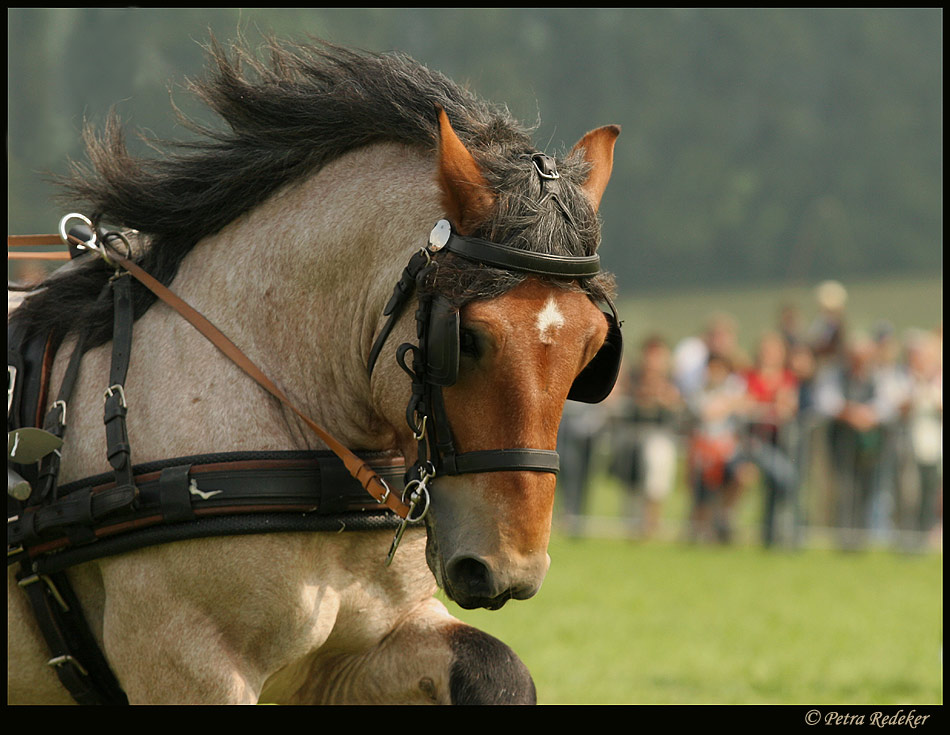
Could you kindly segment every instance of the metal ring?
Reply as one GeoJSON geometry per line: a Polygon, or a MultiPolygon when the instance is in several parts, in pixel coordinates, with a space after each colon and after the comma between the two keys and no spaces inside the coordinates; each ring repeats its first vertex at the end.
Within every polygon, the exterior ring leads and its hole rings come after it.
{"type": "Polygon", "coordinates": [[[105,247],[97,242],[96,226],[89,218],[80,213],[71,213],[66,215],[60,220],[59,229],[59,234],[64,244],[69,245],[71,240],[65,230],[66,223],[72,219],[79,219],[88,225],[93,233],[93,240],[78,243],[77,247],[97,252],[110,267],[114,268],[118,271],[119,266],[109,258],[105,247]]]}
{"type": "Polygon", "coordinates": [[[403,493],[402,500],[410,509],[405,520],[408,522],[420,522],[427,514],[430,503],[430,498],[426,482],[421,480],[411,480],[405,487],[403,493]],[[421,513],[416,517],[412,517],[412,510],[421,498],[424,498],[423,509],[421,513]],[[407,494],[416,496],[416,501],[407,501],[407,494]],[[414,485],[416,488],[410,494],[409,491],[414,485]]]}
{"type": "Polygon", "coordinates": [[[108,239],[112,237],[115,237],[121,240],[125,244],[126,252],[123,257],[128,260],[132,258],[132,247],[130,242],[124,233],[118,231],[114,231],[106,234],[103,239],[103,246],[105,246],[108,239]]]}
{"type": "Polygon", "coordinates": [[[59,234],[63,243],[68,245],[69,241],[65,226],[67,222],[73,219],[79,219],[89,226],[93,233],[93,244],[95,241],[95,227],[92,221],[87,217],[80,213],[69,213],[60,220],[59,227],[59,234]]]}

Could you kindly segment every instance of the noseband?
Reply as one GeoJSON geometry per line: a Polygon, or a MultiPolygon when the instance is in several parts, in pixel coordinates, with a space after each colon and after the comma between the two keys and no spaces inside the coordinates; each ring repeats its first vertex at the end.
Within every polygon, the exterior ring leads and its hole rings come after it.
{"type": "MultiPolygon", "coordinates": [[[[415,315],[417,344],[403,343],[396,351],[397,363],[412,379],[412,392],[406,411],[406,421],[418,444],[417,460],[407,471],[403,502],[412,509],[409,520],[420,520],[429,506],[428,485],[435,476],[504,471],[559,472],[559,459],[557,451],[532,448],[510,448],[457,452],[441,389],[455,384],[458,376],[460,318],[458,309],[442,296],[425,292],[421,287],[426,267],[445,253],[452,253],[467,260],[502,269],[564,280],[593,277],[601,272],[599,255],[571,256],[536,253],[456,233],[447,220],[440,220],[430,233],[427,246],[414,254],[402,274],[383,313],[389,318],[372,346],[368,368],[371,375],[384,343],[413,292],[418,293],[418,307],[415,315]],[[412,353],[411,365],[407,363],[408,353],[412,353]]],[[[609,326],[607,340],[571,386],[568,399],[596,404],[608,395],[616,382],[622,350],[622,338],[615,308],[607,299],[611,312],[603,312],[609,326]]]]}

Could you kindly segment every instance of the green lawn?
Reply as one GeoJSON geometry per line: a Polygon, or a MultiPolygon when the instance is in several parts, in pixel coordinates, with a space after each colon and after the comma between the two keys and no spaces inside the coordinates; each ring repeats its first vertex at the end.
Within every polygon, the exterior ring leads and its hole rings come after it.
{"type": "Polygon", "coordinates": [[[507,642],[522,658],[535,676],[540,704],[649,703],[712,704],[942,704],[942,554],[904,555],[881,551],[848,554],[823,550],[769,552],[752,546],[719,547],[634,542],[621,539],[570,539],[556,535],[549,548],[553,564],[540,593],[530,601],[510,602],[498,612],[464,611],[451,604],[452,613],[507,642]]]}

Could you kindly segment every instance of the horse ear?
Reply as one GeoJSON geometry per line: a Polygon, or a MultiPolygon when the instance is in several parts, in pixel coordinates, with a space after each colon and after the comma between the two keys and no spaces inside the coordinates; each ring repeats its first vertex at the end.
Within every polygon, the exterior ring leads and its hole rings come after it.
{"type": "Polygon", "coordinates": [[[442,203],[449,219],[460,234],[469,234],[478,224],[487,219],[495,203],[495,198],[476,161],[458,137],[451,125],[444,110],[439,106],[438,111],[439,129],[438,152],[438,180],[442,193],[442,203]]]}
{"type": "Polygon", "coordinates": [[[585,160],[593,165],[586,181],[582,186],[583,190],[596,212],[610,177],[613,164],[613,153],[615,142],[620,133],[621,128],[617,125],[608,125],[588,132],[574,147],[571,153],[583,148],[585,160]]]}

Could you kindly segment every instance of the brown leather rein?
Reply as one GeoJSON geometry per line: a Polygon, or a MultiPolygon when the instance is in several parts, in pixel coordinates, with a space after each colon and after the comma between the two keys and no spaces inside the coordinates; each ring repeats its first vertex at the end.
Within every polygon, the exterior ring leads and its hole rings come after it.
{"type": "MultiPolygon", "coordinates": [[[[172,308],[194,327],[220,351],[270,394],[276,398],[304,422],[344,464],[347,470],[375,500],[405,520],[409,517],[411,510],[398,493],[393,493],[387,484],[371,467],[301,411],[275,383],[225,335],[203,315],[131,260],[111,247],[105,252],[106,245],[92,246],[71,235],[66,235],[67,240],[71,245],[88,247],[97,252],[110,263],[127,271],[159,299],[172,308]]],[[[57,234],[8,236],[8,247],[63,246],[63,239],[57,234]]],[[[70,254],[65,252],[41,253],[8,253],[8,259],[70,260],[70,254]]]]}

